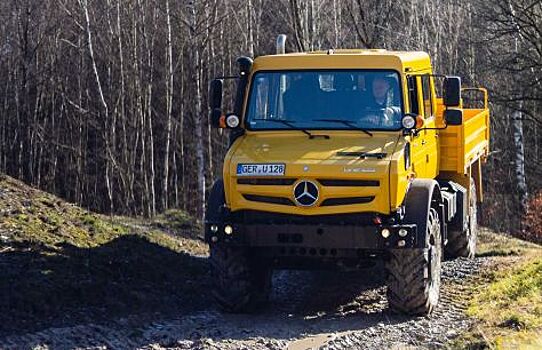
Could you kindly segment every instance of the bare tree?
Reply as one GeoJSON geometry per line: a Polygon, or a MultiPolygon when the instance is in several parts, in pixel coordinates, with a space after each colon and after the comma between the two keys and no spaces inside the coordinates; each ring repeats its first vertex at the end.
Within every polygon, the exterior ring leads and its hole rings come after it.
{"type": "MultiPolygon", "coordinates": [[[[215,76],[236,74],[235,59],[241,55],[256,56],[273,52],[276,34],[285,33],[290,39],[287,50],[302,51],[333,48],[378,48],[425,51],[430,53],[434,69],[440,73],[453,73],[463,76],[465,83],[489,87],[492,104],[492,148],[494,152],[486,167],[486,196],[492,198],[484,209],[488,214],[506,212],[491,224],[507,230],[515,227],[529,199],[542,189],[542,162],[540,158],[542,87],[542,2],[531,0],[469,0],[465,2],[417,0],[392,1],[330,0],[191,0],[181,4],[170,0],[99,1],[93,0],[14,0],[0,3],[0,170],[98,211],[152,216],[173,207],[180,207],[201,218],[205,207],[205,193],[213,179],[221,174],[222,160],[228,147],[227,134],[210,129],[207,110],[207,83],[215,76]],[[518,188],[517,194],[506,190],[512,187],[518,188]]],[[[235,92],[233,85],[226,86],[224,102],[230,103],[235,92]]]]}

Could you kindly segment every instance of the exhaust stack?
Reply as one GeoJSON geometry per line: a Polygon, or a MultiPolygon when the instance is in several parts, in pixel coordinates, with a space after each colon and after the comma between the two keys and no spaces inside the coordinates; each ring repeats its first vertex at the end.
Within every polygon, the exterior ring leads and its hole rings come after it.
{"type": "Polygon", "coordinates": [[[286,40],[287,36],[285,34],[281,34],[277,37],[276,44],[276,54],[285,54],[285,48],[286,40]]]}

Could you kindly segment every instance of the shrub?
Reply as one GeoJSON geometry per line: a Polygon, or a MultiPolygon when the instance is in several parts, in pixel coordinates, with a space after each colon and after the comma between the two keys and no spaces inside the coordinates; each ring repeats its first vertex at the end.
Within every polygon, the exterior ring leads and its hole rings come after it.
{"type": "Polygon", "coordinates": [[[524,239],[537,243],[542,244],[542,191],[540,191],[529,200],[527,212],[524,218],[524,223],[523,228],[521,233],[524,239]]]}

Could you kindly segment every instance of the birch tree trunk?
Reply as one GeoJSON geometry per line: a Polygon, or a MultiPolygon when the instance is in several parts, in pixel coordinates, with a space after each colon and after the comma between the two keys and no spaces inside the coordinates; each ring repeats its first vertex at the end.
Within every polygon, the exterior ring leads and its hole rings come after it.
{"type": "Polygon", "coordinates": [[[193,113],[195,143],[197,184],[197,196],[196,205],[198,218],[203,220],[205,209],[206,196],[205,192],[206,188],[205,156],[204,153],[205,149],[203,140],[202,109],[201,73],[200,50],[200,43],[198,43],[196,36],[196,29],[198,25],[198,21],[196,0],[192,0],[189,5],[190,15],[190,41],[192,53],[192,57],[193,71],[192,69],[194,91],[195,97],[193,113]]]}
{"type": "Polygon", "coordinates": [[[520,209],[523,214],[527,209],[528,192],[525,170],[525,152],[524,148],[523,117],[521,110],[522,104],[521,101],[518,105],[518,109],[512,112],[512,117],[513,134],[515,154],[515,171],[520,209]]]}
{"type": "Polygon", "coordinates": [[[169,166],[172,122],[173,95],[174,91],[174,79],[173,62],[172,33],[170,9],[170,4],[169,0],[165,0],[166,11],[167,33],[166,56],[167,68],[166,91],[166,136],[163,165],[164,169],[163,171],[162,188],[162,209],[168,209],[168,202],[169,192],[168,188],[169,180],[169,166]]]}
{"type": "Polygon", "coordinates": [[[109,156],[112,156],[110,149],[109,140],[110,140],[109,133],[107,129],[107,125],[109,117],[109,108],[104,95],[102,84],[98,70],[94,53],[94,49],[90,21],[88,0],[80,0],[80,4],[83,10],[85,19],[87,39],[87,43],[93,71],[99,96],[104,112],[103,118],[104,132],[104,137],[106,145],[105,177],[107,192],[110,205],[110,212],[114,213],[114,204],[113,191],[111,179],[111,160],[109,156]]]}
{"type": "MultiPolygon", "coordinates": [[[[513,137],[514,141],[515,159],[515,170],[516,180],[520,210],[523,215],[527,211],[528,191],[525,170],[525,153],[524,144],[523,121],[523,103],[520,98],[512,114],[513,137]]],[[[519,51],[520,29],[519,25],[516,20],[514,9],[511,2],[509,2],[511,16],[511,20],[516,30],[514,34],[514,49],[516,64],[519,59],[520,52],[519,51]]],[[[519,70],[519,66],[515,68],[519,70]]]]}

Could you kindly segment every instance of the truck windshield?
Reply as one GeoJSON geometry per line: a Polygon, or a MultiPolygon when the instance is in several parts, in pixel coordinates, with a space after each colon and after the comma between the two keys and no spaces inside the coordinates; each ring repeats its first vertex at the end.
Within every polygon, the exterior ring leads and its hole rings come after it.
{"type": "Polygon", "coordinates": [[[342,129],[397,130],[401,128],[401,118],[403,113],[401,93],[398,74],[391,70],[326,70],[306,71],[257,72],[253,77],[246,116],[246,127],[251,130],[278,129],[292,129],[287,125],[272,121],[285,120],[295,123],[291,126],[301,129],[327,129],[331,130],[342,129]]]}

